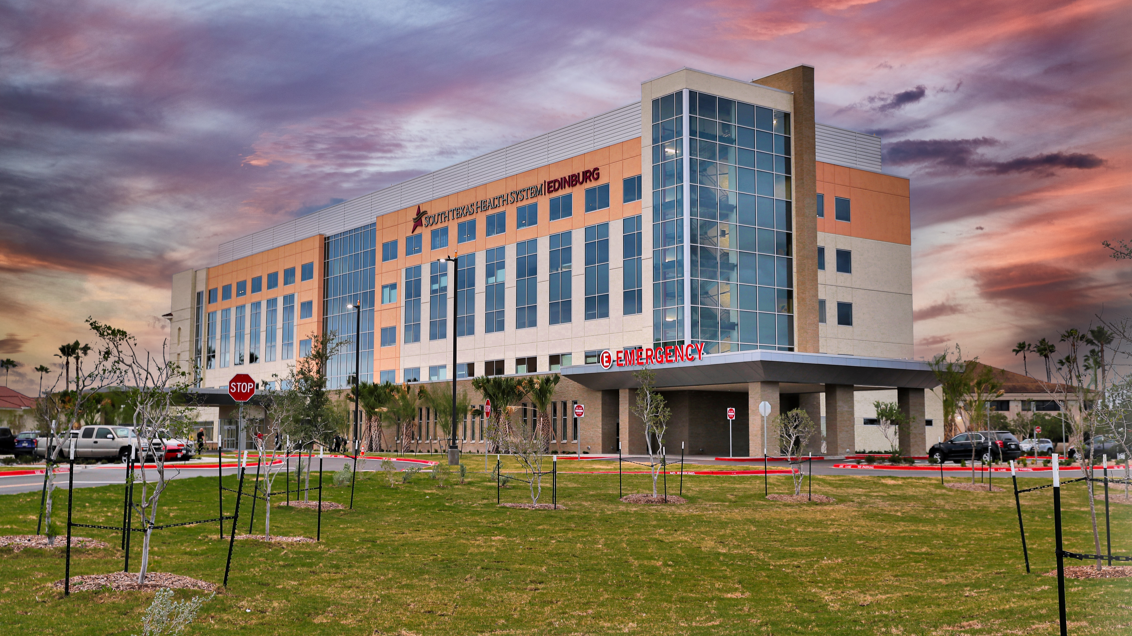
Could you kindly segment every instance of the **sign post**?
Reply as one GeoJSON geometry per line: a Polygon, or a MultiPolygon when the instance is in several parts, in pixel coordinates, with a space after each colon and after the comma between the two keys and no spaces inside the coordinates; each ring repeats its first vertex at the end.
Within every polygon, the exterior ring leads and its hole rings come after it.
{"type": "Polygon", "coordinates": [[[733,448],[733,421],[735,418],[735,408],[729,407],[726,412],[729,429],[729,457],[734,457],[733,448]]]}
{"type": "MultiPolygon", "coordinates": [[[[585,413],[585,408],[583,404],[575,404],[573,408],[575,418],[583,418],[585,413]]],[[[577,457],[580,461],[580,425],[578,425],[576,434],[577,450],[577,457]]]]}
{"type": "Polygon", "coordinates": [[[763,400],[758,407],[763,420],[764,454],[764,496],[768,496],[767,463],[767,418],[771,412],[772,408],[770,402],[763,400]]]}
{"type": "Polygon", "coordinates": [[[237,449],[238,453],[242,453],[245,449],[246,444],[243,419],[243,410],[244,404],[254,396],[256,387],[255,381],[247,373],[240,373],[232,377],[228,384],[228,392],[230,397],[239,404],[238,434],[237,449]]]}

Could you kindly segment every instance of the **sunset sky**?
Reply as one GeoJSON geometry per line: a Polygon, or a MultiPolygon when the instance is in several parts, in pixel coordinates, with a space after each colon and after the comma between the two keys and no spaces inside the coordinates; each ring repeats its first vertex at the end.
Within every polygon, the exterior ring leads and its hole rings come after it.
{"type": "Polygon", "coordinates": [[[635,101],[642,81],[685,66],[749,81],[802,63],[815,66],[818,122],[882,134],[886,171],[911,178],[916,355],[930,357],[956,341],[968,355],[1021,371],[1022,362],[1009,351],[1018,340],[1054,339],[1064,328],[1132,314],[1132,262],[1109,259],[1101,240],[1132,239],[1132,37],[1132,10],[1127,0],[894,2],[864,0],[672,2],[352,2],[0,0],[0,357],[19,361],[9,385],[32,396],[38,391],[37,364],[55,365],[58,345],[76,339],[90,341],[82,321],[87,315],[129,330],[153,347],[164,337],[172,273],[215,263],[217,244],[635,101]]]}

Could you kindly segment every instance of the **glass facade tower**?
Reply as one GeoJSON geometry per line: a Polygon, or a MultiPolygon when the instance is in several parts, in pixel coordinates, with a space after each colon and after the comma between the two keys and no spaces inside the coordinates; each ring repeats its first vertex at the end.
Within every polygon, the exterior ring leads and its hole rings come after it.
{"type": "Polygon", "coordinates": [[[334,389],[347,387],[354,370],[356,346],[360,339],[356,338],[357,316],[348,306],[361,300],[361,361],[360,378],[362,382],[373,382],[375,285],[376,279],[376,224],[372,223],[355,229],[325,237],[324,283],[325,287],[324,314],[324,334],[334,333],[342,343],[338,353],[329,360],[328,387],[334,389]]]}

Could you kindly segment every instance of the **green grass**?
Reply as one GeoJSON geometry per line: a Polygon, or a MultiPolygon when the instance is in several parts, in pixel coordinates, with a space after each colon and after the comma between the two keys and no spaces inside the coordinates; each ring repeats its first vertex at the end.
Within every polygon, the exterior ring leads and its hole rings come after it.
{"type": "MultiPolygon", "coordinates": [[[[815,477],[814,492],[837,498],[835,506],[793,505],[764,501],[762,477],[685,476],[686,507],[633,507],[617,502],[617,475],[559,475],[558,501],[569,510],[549,512],[497,508],[494,481],[482,474],[482,457],[470,456],[468,483],[440,488],[423,472],[409,484],[390,488],[380,473],[366,475],[357,485],[355,511],[324,511],[320,545],[272,545],[237,541],[228,589],[206,604],[193,633],[320,634],[774,634],[819,633],[952,634],[1057,634],[1057,579],[1040,575],[1054,568],[1050,490],[1022,496],[1034,574],[1024,574],[1012,493],[972,493],[940,488],[937,478],[815,477]]],[[[49,584],[63,577],[63,551],[0,549],[0,634],[137,634],[150,593],[83,592],[65,598],[49,584]]],[[[1127,634],[1132,624],[1132,579],[1068,581],[1067,593],[1072,634],[1127,634]]],[[[228,542],[218,540],[216,524],[157,532],[150,569],[221,582],[228,542]]],[[[163,499],[160,518],[167,523],[216,515],[216,477],[173,481],[163,499]]],[[[113,525],[121,518],[121,487],[75,490],[75,521],[113,525]]],[[[1083,484],[1064,488],[1066,549],[1092,552],[1083,484]]],[[[105,539],[112,548],[73,551],[72,574],[110,573],[123,567],[116,534],[86,529],[80,534],[105,539]]],[[[0,534],[34,533],[39,493],[0,496],[0,534]]],[[[315,536],[314,511],[276,509],[272,514],[274,534],[315,536]]],[[[1132,555],[1132,507],[1112,505],[1113,551],[1132,555]]],[[[325,500],[349,503],[349,488],[333,488],[327,471],[325,500]]],[[[648,476],[626,476],[626,493],[646,491],[648,476]]],[[[526,485],[516,484],[504,492],[504,501],[526,501],[526,485]]],[[[771,476],[771,492],[787,493],[789,477],[771,476]]],[[[262,532],[262,505],[257,505],[256,532],[262,532]]],[[[245,498],[240,532],[248,530],[245,498]]],[[[136,568],[140,544],[136,542],[130,566],[136,568]]],[[[1022,479],[1023,488],[1049,479],[1022,479]]],[[[670,493],[678,490],[678,479],[669,478],[670,493]]],[[[562,471],[585,465],[561,462],[562,471]]],[[[66,492],[57,499],[65,514],[66,492]]]]}

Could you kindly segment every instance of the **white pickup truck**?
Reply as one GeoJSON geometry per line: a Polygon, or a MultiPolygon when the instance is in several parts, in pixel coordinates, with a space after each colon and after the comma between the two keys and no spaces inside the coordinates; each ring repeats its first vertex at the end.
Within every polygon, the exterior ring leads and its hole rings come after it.
{"type": "MultiPolygon", "coordinates": [[[[42,457],[50,455],[56,444],[62,446],[58,460],[63,460],[69,457],[71,440],[75,443],[75,459],[91,458],[100,459],[116,458],[125,463],[131,455],[131,447],[144,450],[147,445],[145,439],[140,442],[134,430],[128,427],[116,426],[90,425],[77,430],[62,433],[53,441],[44,436],[37,439],[36,454],[42,457]]],[[[177,459],[186,459],[191,457],[191,452],[185,444],[175,439],[165,439],[154,443],[164,450],[166,460],[177,459]]],[[[134,456],[140,458],[143,454],[135,450],[134,456]]],[[[151,454],[147,452],[144,455],[148,458],[151,454]]]]}

